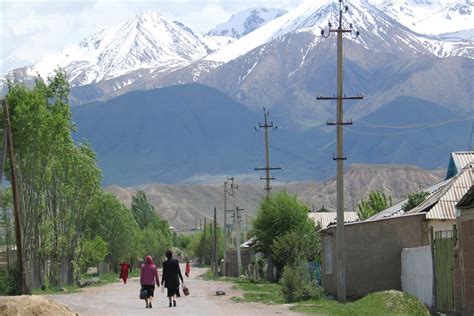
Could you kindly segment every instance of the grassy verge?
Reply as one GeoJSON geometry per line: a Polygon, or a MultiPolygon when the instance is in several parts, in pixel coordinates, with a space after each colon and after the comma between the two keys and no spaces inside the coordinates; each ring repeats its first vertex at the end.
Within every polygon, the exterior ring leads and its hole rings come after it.
{"type": "Polygon", "coordinates": [[[351,303],[341,304],[333,300],[325,300],[301,302],[289,309],[310,314],[325,315],[385,315],[431,315],[426,308],[418,299],[408,294],[396,291],[385,291],[370,294],[359,300],[351,303]]]}
{"type": "Polygon", "coordinates": [[[269,283],[261,281],[257,282],[250,280],[241,280],[237,279],[233,281],[235,282],[234,288],[240,290],[244,291],[243,296],[239,297],[233,297],[232,300],[236,302],[258,302],[268,304],[284,304],[284,299],[281,290],[281,285],[277,283],[269,283]]]}
{"type": "MultiPolygon", "coordinates": [[[[74,293],[80,292],[82,288],[77,285],[68,285],[61,288],[51,288],[44,290],[40,289],[36,289],[32,290],[32,294],[37,295],[65,294],[74,293]]],[[[111,283],[118,282],[122,281],[118,278],[118,274],[113,272],[109,273],[104,273],[99,276],[100,282],[87,287],[96,287],[105,285],[111,283]]],[[[140,271],[136,270],[129,274],[129,278],[134,277],[138,277],[140,271]]],[[[97,277],[97,275],[83,275],[80,279],[91,279],[97,277]]]]}

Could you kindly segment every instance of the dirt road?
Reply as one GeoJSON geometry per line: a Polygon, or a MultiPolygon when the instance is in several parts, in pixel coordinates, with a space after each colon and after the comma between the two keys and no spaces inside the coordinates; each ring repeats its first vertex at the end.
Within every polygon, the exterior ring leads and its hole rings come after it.
{"type": "Polygon", "coordinates": [[[145,309],[145,302],[138,299],[140,285],[137,278],[129,280],[126,285],[118,282],[100,287],[86,288],[82,292],[69,294],[47,296],[52,300],[65,305],[82,315],[168,315],[223,315],[227,316],[236,315],[252,315],[256,316],[275,315],[302,315],[289,311],[286,306],[278,305],[269,305],[254,303],[235,303],[230,299],[234,296],[238,296],[241,292],[232,289],[232,284],[221,282],[205,281],[195,276],[204,273],[205,269],[193,268],[191,277],[185,281],[186,285],[190,290],[191,294],[187,298],[183,296],[177,300],[177,308],[169,308],[167,299],[160,289],[156,290],[152,309],[145,309]],[[215,296],[217,290],[225,290],[226,296],[215,296]]]}

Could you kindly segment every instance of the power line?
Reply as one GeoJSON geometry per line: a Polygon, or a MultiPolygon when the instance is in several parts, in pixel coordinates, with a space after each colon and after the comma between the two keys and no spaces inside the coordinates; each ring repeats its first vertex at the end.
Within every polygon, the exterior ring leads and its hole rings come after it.
{"type": "Polygon", "coordinates": [[[474,119],[474,116],[468,116],[470,117],[458,118],[435,122],[425,123],[410,125],[386,125],[366,122],[355,120],[353,121],[368,128],[378,128],[401,129],[408,129],[427,128],[440,126],[455,122],[462,121],[464,121],[474,119]]]}

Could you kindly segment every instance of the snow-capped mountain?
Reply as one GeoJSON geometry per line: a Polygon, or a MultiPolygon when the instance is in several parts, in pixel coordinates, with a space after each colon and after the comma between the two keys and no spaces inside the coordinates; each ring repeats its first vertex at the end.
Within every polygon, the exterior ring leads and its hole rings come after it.
{"type": "Polygon", "coordinates": [[[415,31],[422,34],[432,34],[437,35],[462,31],[474,28],[474,2],[470,0],[396,0],[390,1],[372,0],[372,3],[402,24],[415,31]]]}
{"type": "Polygon", "coordinates": [[[250,33],[264,25],[270,21],[283,15],[288,12],[286,10],[271,8],[252,8],[234,14],[227,22],[220,24],[208,32],[207,35],[232,37],[237,39],[250,33]]]}
{"type": "Polygon", "coordinates": [[[27,69],[27,73],[34,77],[38,72],[44,79],[59,66],[66,70],[73,85],[83,85],[120,76],[139,69],[148,69],[152,71],[174,69],[187,65],[207,55],[210,51],[209,47],[190,29],[180,22],[170,21],[157,12],[146,12],[123,23],[101,31],[86,38],[77,45],[64,50],[57,54],[49,56],[27,69]]]}
{"type": "Polygon", "coordinates": [[[4,58],[0,58],[0,76],[5,74],[9,71],[16,68],[25,66],[33,64],[30,61],[23,59],[18,58],[14,56],[8,56],[4,58]]]}
{"type": "MultiPolygon", "coordinates": [[[[456,55],[471,56],[474,49],[474,42],[450,38],[446,39],[437,36],[421,35],[411,30],[389,16],[378,7],[371,4],[366,0],[352,0],[350,4],[350,10],[344,17],[345,28],[352,24],[362,35],[354,40],[373,50],[396,49],[410,51],[418,53],[431,53],[439,57],[458,56],[456,55]],[[375,39],[378,45],[372,45],[375,39]]],[[[293,11],[271,21],[262,27],[215,52],[206,57],[206,60],[225,63],[244,55],[254,49],[286,34],[294,32],[310,32],[319,36],[322,29],[327,29],[328,21],[337,26],[339,4],[333,1],[324,0],[306,1],[293,11]]]]}

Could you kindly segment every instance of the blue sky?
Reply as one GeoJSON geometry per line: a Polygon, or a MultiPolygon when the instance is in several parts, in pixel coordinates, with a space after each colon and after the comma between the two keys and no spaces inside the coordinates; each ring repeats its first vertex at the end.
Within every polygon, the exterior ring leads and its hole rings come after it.
{"type": "Polygon", "coordinates": [[[156,10],[173,20],[177,20],[189,26],[194,30],[200,32],[206,31],[218,24],[224,22],[234,13],[247,8],[256,7],[264,7],[281,8],[289,10],[300,4],[304,0],[235,0],[231,1],[225,0],[151,0],[147,1],[137,0],[118,1],[114,0],[58,0],[54,1],[36,0],[0,0],[0,58],[11,56],[35,62],[48,54],[58,51],[68,46],[76,44],[85,37],[99,30],[122,22],[135,15],[148,10],[156,10]]]}

